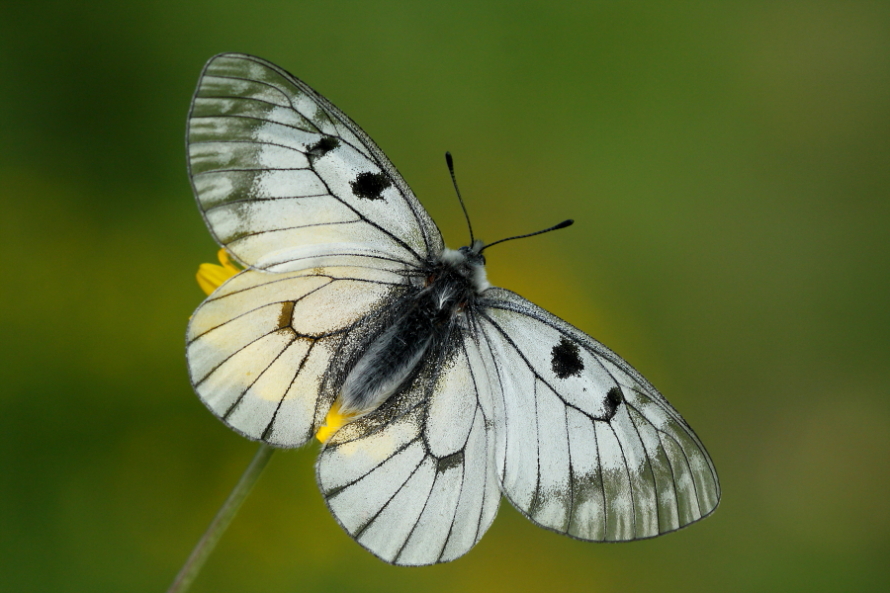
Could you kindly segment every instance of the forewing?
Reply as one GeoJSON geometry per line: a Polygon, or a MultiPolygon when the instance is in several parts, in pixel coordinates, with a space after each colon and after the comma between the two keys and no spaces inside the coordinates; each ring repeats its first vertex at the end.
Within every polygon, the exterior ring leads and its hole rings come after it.
{"type": "Polygon", "coordinates": [[[489,446],[490,432],[483,403],[489,396],[482,355],[474,343],[458,344],[449,357],[427,364],[408,389],[391,398],[376,411],[339,429],[321,452],[317,466],[317,481],[328,505],[338,522],[358,543],[383,560],[400,565],[425,565],[450,561],[466,553],[478,542],[493,520],[501,497],[489,446]]]}
{"type": "Polygon", "coordinates": [[[187,135],[189,170],[198,203],[213,237],[245,265],[271,271],[292,271],[320,265],[351,265],[354,254],[416,264],[443,250],[440,232],[400,175],[376,144],[342,112],[300,80],[266,60],[242,54],[222,54],[210,59],[202,72],[189,114],[187,135]]]}
{"type": "Polygon", "coordinates": [[[494,396],[495,456],[503,492],[515,507],[540,526],[589,541],[621,541],[648,538],[678,529],[710,514],[718,503],[721,491],[713,463],[700,440],[680,415],[650,383],[615,353],[577,329],[512,292],[490,288],[480,301],[479,330],[498,365],[492,378],[494,396]]]}
{"type": "Polygon", "coordinates": [[[276,274],[246,270],[231,278],[202,303],[190,320],[187,335],[187,360],[192,384],[204,404],[226,424],[246,437],[282,447],[295,447],[303,444],[314,435],[323,420],[333,397],[321,398],[323,381],[331,359],[356,327],[373,322],[378,311],[404,284],[399,271],[368,267],[334,267],[276,274]]]}

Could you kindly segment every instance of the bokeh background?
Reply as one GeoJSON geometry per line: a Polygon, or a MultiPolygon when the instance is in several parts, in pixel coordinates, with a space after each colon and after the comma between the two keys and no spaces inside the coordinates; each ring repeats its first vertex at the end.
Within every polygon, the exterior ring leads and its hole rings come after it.
{"type": "Polygon", "coordinates": [[[450,149],[477,233],[489,241],[574,217],[574,228],[500,247],[489,255],[489,277],[561,315],[615,349],[653,381],[688,419],[710,450],[722,479],[723,502],[713,517],[679,533],[635,544],[587,545],[534,527],[506,504],[483,541],[467,556],[449,565],[411,569],[388,567],[353,543],[330,517],[313,481],[317,445],[277,454],[193,588],[199,592],[426,591],[878,591],[890,581],[890,365],[890,5],[885,2],[392,2],[38,1],[0,5],[0,369],[0,590],[12,592],[163,592],[256,449],[211,417],[190,390],[184,363],[184,325],[203,296],[193,280],[198,263],[214,260],[216,249],[195,207],[186,175],[183,135],[190,97],[204,61],[219,51],[242,51],[268,58],[303,78],[359,122],[389,155],[438,222],[450,246],[464,244],[467,234],[442,156],[450,149]]]}

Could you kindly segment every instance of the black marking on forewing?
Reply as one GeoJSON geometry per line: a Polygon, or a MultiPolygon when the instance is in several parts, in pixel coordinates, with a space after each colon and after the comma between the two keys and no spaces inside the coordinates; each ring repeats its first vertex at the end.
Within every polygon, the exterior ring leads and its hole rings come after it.
{"type": "MultiPolygon", "coordinates": [[[[624,400],[623,394],[619,386],[615,385],[607,393],[604,403],[606,407],[607,416],[605,419],[608,421],[612,419],[616,413],[618,407],[624,400]]],[[[613,376],[613,380],[615,380],[613,376]]]]}
{"type": "Polygon", "coordinates": [[[579,350],[578,345],[562,336],[559,343],[552,348],[552,368],[557,377],[563,379],[573,376],[580,376],[581,372],[585,367],[579,355],[579,350]]]}
{"type": "MultiPolygon", "coordinates": [[[[676,512],[678,525],[675,529],[672,523],[662,531],[661,509],[656,508],[655,517],[658,533],[638,535],[636,525],[640,493],[641,481],[633,478],[637,473],[628,475],[632,499],[633,539],[642,539],[684,527],[710,514],[716,506],[710,504],[712,499],[719,503],[720,495],[719,482],[711,460],[701,442],[690,427],[660,394],[625,361],[605,346],[543,310],[534,309],[531,303],[525,306],[512,300],[488,299],[477,312],[491,324],[491,329],[482,333],[486,338],[488,332],[500,333],[507,344],[513,348],[536,378],[543,380],[510,336],[484,310],[488,308],[500,309],[537,321],[558,331],[590,354],[619,387],[606,394],[604,399],[608,418],[594,418],[583,412],[594,424],[606,422],[614,433],[618,428],[610,422],[621,410],[623,404],[639,417],[630,416],[629,434],[622,431],[622,435],[641,444],[642,454],[648,469],[640,467],[648,479],[651,474],[656,506],[668,489],[674,492],[673,506],[676,512]],[[631,394],[635,394],[656,407],[666,416],[667,424],[661,428],[634,406],[631,394]],[[638,422],[644,422],[651,426],[659,442],[656,453],[649,451],[641,436],[638,422]],[[662,475],[661,481],[655,476],[653,457],[659,457],[669,475],[662,475]],[[699,470],[693,470],[693,461],[706,464],[699,470]],[[680,482],[687,479],[689,483],[681,490],[680,482]],[[606,363],[615,366],[611,371],[606,363]]],[[[603,482],[602,449],[598,433],[595,429],[593,433],[598,453],[596,475],[600,476],[599,489],[604,501],[608,500],[603,482]]],[[[610,506],[604,505],[601,521],[604,536],[609,533],[609,527],[617,518],[610,506]]],[[[616,438],[622,457],[626,456],[628,443],[616,438]]],[[[630,470],[627,460],[623,459],[624,471],[630,470]]],[[[513,298],[522,299],[513,293],[502,291],[513,298]]],[[[575,455],[570,446],[570,457],[575,455]]],[[[573,407],[563,400],[566,407],[573,407]]]]}
{"type": "MultiPolygon", "coordinates": [[[[313,169],[318,179],[325,187],[330,195],[337,201],[347,208],[353,211],[359,218],[388,236],[396,243],[403,248],[419,262],[425,262],[425,259],[419,255],[416,251],[400,238],[377,223],[373,221],[357,210],[354,206],[350,204],[344,199],[336,195],[331,188],[327,181],[313,169]]],[[[414,265],[405,260],[398,260],[406,265],[414,265]]],[[[405,196],[400,194],[404,201],[410,204],[405,196]]],[[[426,233],[422,231],[426,245],[427,238],[426,233]]],[[[366,172],[360,174],[359,177],[366,174],[375,175],[366,172]]],[[[415,217],[418,221],[420,227],[420,223],[415,211],[415,217]]],[[[387,178],[387,183],[391,185],[391,181],[387,178]]],[[[375,174],[385,176],[385,173],[375,174]]]]}
{"type": "MultiPolygon", "coordinates": [[[[327,99],[301,80],[275,64],[248,54],[228,53],[217,56],[206,65],[201,78],[216,58],[238,59],[252,62],[273,71],[298,92],[306,95],[327,113],[329,119],[334,120],[351,132],[371,155],[372,159],[385,171],[389,172],[394,179],[401,197],[412,212],[423,237],[427,255],[433,255],[432,250],[435,235],[429,233],[439,233],[434,221],[421,215],[423,208],[415,199],[412,203],[413,192],[383,152],[364,130],[343,112],[327,99]],[[424,223],[426,219],[433,227],[428,230],[424,223]]],[[[296,109],[289,96],[277,87],[272,87],[285,95],[293,110],[308,119],[306,115],[296,109]]],[[[269,84],[262,81],[256,81],[265,84],[269,84]]],[[[345,142],[351,146],[351,142],[345,142]]]]}
{"type": "MultiPolygon", "coordinates": [[[[600,521],[602,537],[599,541],[623,541],[607,539],[611,523],[619,519],[612,508],[607,504],[610,499],[606,492],[605,475],[603,468],[604,451],[600,442],[600,436],[594,426],[608,426],[614,433],[615,429],[606,421],[601,418],[595,418],[573,406],[563,401],[566,409],[570,407],[584,415],[593,425],[594,448],[597,452],[596,459],[596,469],[591,475],[599,492],[599,498],[603,503],[600,521]]],[[[506,491],[505,496],[525,515],[538,525],[546,529],[565,534],[587,541],[592,541],[588,538],[571,534],[573,517],[566,522],[564,529],[556,528],[538,523],[535,516],[539,502],[534,500],[526,509],[516,503],[506,491]]],[[[494,323],[492,319],[480,313],[491,325],[491,331],[486,328],[480,333],[488,340],[492,339],[487,336],[489,331],[500,333],[506,343],[514,349],[535,377],[545,385],[548,384],[537,373],[522,352],[498,324],[494,323]]],[[[621,473],[629,472],[629,467],[624,456],[624,445],[616,436],[616,443],[622,454],[621,473]]],[[[569,487],[575,489],[579,484],[570,461],[569,474],[570,482],[569,487]]],[[[635,504],[636,492],[631,492],[631,512],[635,515],[637,511],[635,504]]],[[[631,539],[636,539],[636,516],[629,516],[633,522],[631,539]]],[[[632,489],[636,486],[634,480],[629,480],[628,487],[632,489]]],[[[570,444],[569,451],[570,458],[576,455],[570,444]]],[[[572,501],[572,513],[574,513],[576,501],[572,501]]],[[[509,415],[509,406],[505,410],[509,415]]],[[[509,444],[504,451],[509,451],[509,444]]],[[[560,397],[558,393],[554,390],[555,394],[560,397]]]]}
{"type": "MultiPolygon", "coordinates": [[[[613,374],[603,365],[603,360],[612,364],[631,379],[635,384],[646,390],[645,396],[673,419],[685,427],[684,431],[695,441],[698,448],[705,452],[703,444],[682,416],[641,374],[619,355],[603,344],[563,320],[533,304],[517,294],[503,288],[492,288],[493,294],[502,293],[507,296],[484,301],[485,308],[498,309],[515,313],[535,320],[575,340],[592,355],[614,380],[613,374]],[[579,336],[573,336],[574,331],[579,336]]],[[[709,457],[705,455],[712,473],[717,474],[709,457]]],[[[486,316],[488,320],[494,323],[490,317],[486,316]]]]}
{"type": "Polygon", "coordinates": [[[494,329],[503,336],[504,339],[523,361],[534,377],[539,380],[550,389],[563,404],[576,410],[592,420],[602,420],[602,418],[595,417],[565,399],[558,390],[541,376],[530,362],[524,353],[504,329],[492,318],[485,313],[480,311],[480,315],[487,320],[494,329]]]}
{"type": "MultiPolygon", "coordinates": [[[[485,308],[498,309],[511,312],[537,321],[557,331],[575,341],[596,358],[602,358],[614,365],[641,386],[649,390],[662,399],[663,397],[638,371],[611,349],[567,322],[528,301],[512,291],[500,288],[493,288],[489,291],[505,293],[507,297],[521,301],[521,304],[503,297],[484,301],[485,308]]],[[[670,412],[685,423],[676,411],[672,409],[666,411],[670,412]]],[[[665,407],[660,403],[660,407],[665,407]]]]}
{"type": "Polygon", "coordinates": [[[357,176],[355,180],[351,181],[350,185],[355,196],[361,199],[374,200],[379,200],[383,199],[382,192],[391,186],[392,182],[385,173],[380,173],[362,172],[357,176]]]}
{"type": "MultiPolygon", "coordinates": [[[[363,130],[333,104],[296,77],[279,67],[265,60],[244,54],[220,54],[209,61],[202,71],[189,113],[188,144],[215,142],[250,142],[258,144],[278,144],[273,142],[263,141],[222,139],[191,141],[191,120],[213,117],[224,118],[246,117],[239,114],[195,115],[200,100],[205,98],[204,78],[216,78],[238,80],[269,87],[281,94],[288,106],[261,100],[255,97],[237,96],[231,98],[242,101],[261,101],[280,108],[288,108],[301,118],[301,125],[308,125],[319,134],[336,139],[341,145],[350,146],[363,156],[380,167],[395,185],[401,199],[411,212],[423,239],[426,250],[425,256],[434,255],[433,247],[441,247],[441,237],[436,226],[416,199],[408,186],[386,156],[363,130]],[[234,76],[215,72],[220,60],[249,62],[260,66],[277,79],[274,84],[250,77],[234,76]],[[308,97],[316,109],[314,116],[297,109],[293,99],[301,96],[308,97]],[[336,130],[332,133],[321,129],[320,124],[330,124],[336,130]],[[359,142],[354,142],[342,136],[348,131],[359,142]]],[[[425,260],[400,239],[365,217],[361,218],[390,237],[418,260],[425,260]]],[[[272,124],[310,131],[284,122],[255,117],[251,119],[266,121],[272,124]]],[[[198,201],[206,220],[206,214],[198,192],[198,201]]],[[[208,223],[211,233],[219,240],[212,226],[208,223]]],[[[311,153],[307,153],[311,165],[314,160],[311,153]]],[[[192,158],[187,163],[192,174],[192,158]]],[[[206,99],[212,99],[216,94],[207,94],[206,99]]],[[[294,150],[293,146],[282,146],[287,149],[294,150]]]]}
{"type": "Polygon", "coordinates": [[[340,145],[340,141],[336,138],[331,136],[325,136],[313,145],[308,147],[306,153],[311,162],[323,156],[340,145]]]}

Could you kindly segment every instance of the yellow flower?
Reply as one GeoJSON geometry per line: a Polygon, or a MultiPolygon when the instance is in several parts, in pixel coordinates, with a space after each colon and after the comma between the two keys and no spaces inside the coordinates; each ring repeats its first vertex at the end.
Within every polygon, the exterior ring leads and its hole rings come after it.
{"type": "Polygon", "coordinates": [[[201,289],[208,295],[209,295],[224,282],[236,274],[240,271],[231,261],[225,249],[218,250],[218,258],[221,265],[206,263],[200,265],[196,277],[198,283],[201,289]]]}
{"type": "Polygon", "coordinates": [[[339,402],[335,402],[330,409],[326,417],[324,425],[317,432],[316,437],[321,443],[325,443],[332,435],[336,431],[350,421],[354,416],[341,413],[339,402]]]}

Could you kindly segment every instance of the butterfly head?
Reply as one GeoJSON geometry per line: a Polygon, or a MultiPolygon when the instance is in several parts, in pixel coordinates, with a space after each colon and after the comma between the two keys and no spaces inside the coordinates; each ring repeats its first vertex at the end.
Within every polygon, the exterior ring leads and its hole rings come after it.
{"type": "Polygon", "coordinates": [[[471,245],[460,247],[457,251],[445,248],[439,257],[439,261],[456,271],[460,275],[468,279],[476,293],[480,294],[491,286],[487,279],[485,268],[486,259],[481,252],[485,244],[479,239],[473,241],[471,245]]]}
{"type": "Polygon", "coordinates": [[[484,249],[484,242],[476,238],[471,245],[460,247],[458,251],[465,256],[468,263],[472,265],[479,265],[484,266],[486,262],[484,255],[480,252],[484,249]]]}

